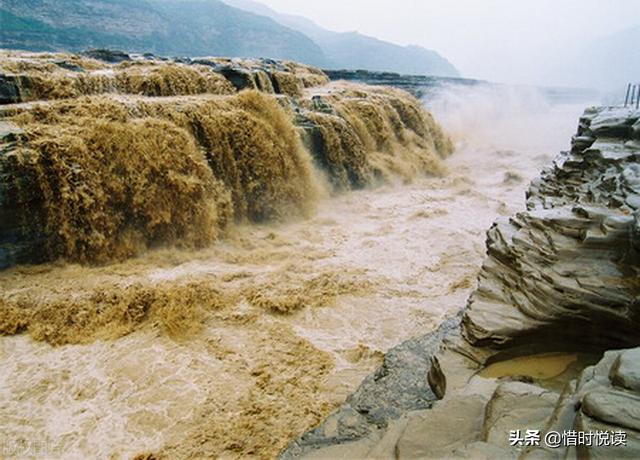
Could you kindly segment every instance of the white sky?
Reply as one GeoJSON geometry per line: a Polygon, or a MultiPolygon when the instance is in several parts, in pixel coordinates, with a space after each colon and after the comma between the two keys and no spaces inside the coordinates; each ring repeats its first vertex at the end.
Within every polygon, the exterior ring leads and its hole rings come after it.
{"type": "Polygon", "coordinates": [[[313,20],[325,28],[336,31],[355,31],[400,44],[418,44],[438,51],[452,62],[464,76],[514,83],[535,84],[551,84],[560,82],[552,69],[562,62],[578,45],[619,30],[640,24],[640,0],[374,0],[258,0],[283,13],[299,14],[313,20]]]}

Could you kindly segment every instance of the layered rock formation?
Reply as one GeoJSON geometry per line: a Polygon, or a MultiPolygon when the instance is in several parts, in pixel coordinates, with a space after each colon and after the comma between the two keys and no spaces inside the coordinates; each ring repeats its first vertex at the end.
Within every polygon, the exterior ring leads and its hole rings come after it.
{"type": "Polygon", "coordinates": [[[292,62],[265,60],[210,58],[175,60],[102,51],[81,55],[4,52],[0,56],[0,117],[2,121],[0,133],[0,267],[61,257],[82,262],[98,262],[131,256],[142,248],[165,243],[200,247],[225,234],[235,220],[255,222],[308,215],[329,180],[331,191],[357,188],[396,178],[405,180],[442,171],[441,159],[453,151],[451,143],[417,100],[399,90],[342,83],[332,84],[321,70],[292,62]]]}
{"type": "Polygon", "coordinates": [[[561,153],[530,187],[527,196],[527,210],[495,223],[487,235],[487,257],[480,274],[477,288],[462,311],[431,334],[408,341],[388,353],[383,364],[324,424],[292,443],[281,457],[343,458],[637,458],[640,454],[640,388],[637,381],[640,372],[638,322],[640,316],[638,270],[638,225],[640,190],[638,159],[640,155],[640,111],[612,108],[591,108],[584,113],[570,152],[561,153]]]}
{"type": "Polygon", "coordinates": [[[633,124],[637,122],[639,114],[628,110],[591,109],[585,112],[574,140],[572,151],[561,154],[532,184],[527,196],[527,212],[519,213],[508,221],[496,223],[488,233],[488,258],[464,319],[466,337],[475,345],[514,345],[549,342],[544,337],[562,337],[568,347],[593,346],[597,348],[634,345],[637,341],[638,313],[636,304],[640,286],[637,281],[638,258],[636,236],[640,188],[638,180],[638,142],[632,139],[633,124]]]}
{"type": "Polygon", "coordinates": [[[479,80],[451,77],[442,77],[419,75],[407,75],[391,72],[379,72],[364,70],[325,70],[325,72],[331,80],[344,80],[358,82],[373,85],[392,86],[409,92],[419,98],[424,97],[436,92],[444,86],[451,84],[467,86],[471,86],[487,83],[479,80]]]}

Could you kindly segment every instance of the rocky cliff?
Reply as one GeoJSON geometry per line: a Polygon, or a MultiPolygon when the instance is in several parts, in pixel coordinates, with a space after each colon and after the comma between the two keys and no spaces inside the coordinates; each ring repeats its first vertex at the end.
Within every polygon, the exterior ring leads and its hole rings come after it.
{"type": "Polygon", "coordinates": [[[293,442],[281,457],[336,458],[436,458],[440,457],[487,458],[637,458],[640,454],[640,406],[638,321],[640,317],[638,267],[640,120],[640,111],[605,107],[588,109],[581,118],[571,151],[560,154],[530,187],[527,196],[527,210],[495,223],[487,234],[487,257],[479,276],[477,288],[460,314],[444,323],[436,332],[406,342],[387,353],[384,363],[324,424],[293,442]],[[576,437],[579,431],[586,433],[580,442],[576,437]],[[525,438],[528,429],[537,437],[525,438]]]}

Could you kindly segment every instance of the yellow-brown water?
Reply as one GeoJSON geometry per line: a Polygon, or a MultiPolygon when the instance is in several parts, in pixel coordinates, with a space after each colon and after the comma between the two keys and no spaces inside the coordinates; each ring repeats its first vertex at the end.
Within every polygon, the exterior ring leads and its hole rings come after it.
{"type": "MultiPolygon", "coordinates": [[[[76,55],[57,53],[31,53],[0,49],[0,72],[28,76],[30,81],[20,88],[24,101],[47,100],[73,98],[83,95],[92,95],[108,93],[130,94],[150,96],[169,96],[203,94],[234,94],[235,88],[223,76],[204,65],[190,65],[159,60],[146,60],[128,61],[112,64],[76,55]],[[68,70],[74,67],[81,67],[82,71],[68,70]]],[[[322,85],[328,83],[328,77],[318,69],[291,61],[280,62],[281,71],[271,71],[280,93],[299,97],[305,88],[322,85]]],[[[265,63],[250,59],[213,58],[204,58],[212,64],[231,65],[250,71],[254,76],[254,81],[249,87],[270,93],[276,91],[264,69],[265,63]]]]}
{"type": "MultiPolygon", "coordinates": [[[[313,168],[311,153],[304,149],[292,117],[273,96],[257,91],[245,91],[235,95],[156,98],[132,96],[94,96],[34,105],[7,118],[26,131],[17,150],[4,158],[2,168],[17,193],[7,200],[24,214],[20,217],[34,233],[43,233],[48,259],[63,257],[71,261],[98,262],[129,257],[148,246],[167,243],[200,248],[227,232],[230,221],[258,222],[310,216],[320,196],[327,193],[324,174],[313,168]]],[[[444,170],[441,159],[451,153],[452,144],[418,101],[397,90],[371,88],[370,93],[357,86],[332,85],[326,88],[341,115],[331,115],[345,127],[344,132],[333,132],[331,123],[319,116],[315,120],[323,132],[332,133],[331,139],[353,140],[347,149],[327,139],[323,164],[333,182],[345,186],[362,186],[397,178],[409,180],[428,174],[441,174],[444,170]],[[342,183],[341,174],[333,177],[337,169],[361,176],[354,184],[342,183]]]]}
{"type": "Polygon", "coordinates": [[[489,378],[498,378],[508,376],[527,376],[536,379],[550,379],[558,376],[567,370],[570,365],[578,360],[578,355],[574,353],[548,353],[521,357],[494,363],[482,370],[479,375],[489,378]]]}
{"type": "MultiPolygon", "coordinates": [[[[526,182],[567,142],[578,112],[571,111],[518,120],[530,130],[554,133],[555,137],[516,136],[507,138],[505,121],[488,120],[481,133],[494,132],[491,144],[468,135],[465,146],[445,161],[446,175],[318,198],[316,211],[307,219],[269,224],[238,224],[227,238],[202,249],[156,249],[134,259],[99,267],[63,264],[13,268],[0,274],[0,290],[13,306],[31,311],[30,302],[43,307],[38,315],[14,316],[16,329],[27,329],[28,333],[0,338],[0,432],[6,444],[23,440],[23,446],[46,447],[45,458],[128,457],[153,451],[169,458],[196,456],[274,456],[289,440],[319,422],[380,363],[382,353],[407,338],[433,330],[446,316],[460,309],[471,291],[484,254],[484,233],[495,218],[521,209],[526,182]],[[99,305],[103,317],[82,316],[86,304],[99,305]]],[[[448,124],[455,133],[454,118],[448,124]]]]}
{"type": "Polygon", "coordinates": [[[541,386],[557,392],[562,392],[567,383],[573,379],[577,378],[583,369],[598,362],[603,356],[591,353],[579,353],[551,352],[517,357],[495,362],[489,365],[478,374],[485,378],[497,378],[510,377],[531,379],[541,386]]]}

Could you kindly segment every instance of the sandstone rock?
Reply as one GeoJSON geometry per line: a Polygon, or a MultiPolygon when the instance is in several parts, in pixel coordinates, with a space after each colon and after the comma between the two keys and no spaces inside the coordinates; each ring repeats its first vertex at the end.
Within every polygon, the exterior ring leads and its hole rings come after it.
{"type": "Polygon", "coordinates": [[[476,460],[492,460],[501,459],[508,460],[517,458],[517,453],[511,450],[494,445],[486,442],[479,441],[468,444],[461,448],[454,451],[450,458],[476,460]]]}
{"type": "Polygon", "coordinates": [[[463,321],[465,334],[472,344],[498,346],[529,346],[529,352],[551,348],[563,349],[578,344],[595,347],[618,344],[623,346],[636,340],[637,317],[623,314],[633,308],[638,289],[625,283],[629,272],[635,265],[635,254],[631,254],[629,235],[635,221],[635,217],[597,207],[562,207],[545,210],[537,210],[519,214],[507,221],[501,221],[488,232],[488,258],[480,275],[478,290],[472,294],[463,321]],[[591,330],[598,330],[598,334],[584,334],[591,330]]]}
{"type": "Polygon", "coordinates": [[[497,388],[493,396],[487,405],[484,417],[483,440],[491,444],[505,448],[509,448],[509,431],[514,430],[519,430],[523,432],[527,430],[541,430],[552,413],[558,398],[557,394],[535,385],[518,382],[503,382],[497,388]]]}
{"type": "Polygon", "coordinates": [[[611,346],[637,345],[638,317],[636,299],[640,291],[639,284],[631,282],[639,262],[635,233],[638,217],[635,211],[640,204],[639,149],[626,143],[630,134],[628,127],[637,120],[637,111],[617,109],[592,109],[585,112],[580,122],[579,136],[594,138],[592,145],[580,151],[580,144],[574,142],[573,152],[564,152],[532,183],[527,195],[527,212],[520,213],[508,220],[496,223],[488,233],[488,258],[480,275],[478,290],[471,297],[463,320],[465,336],[474,344],[501,347],[528,344],[559,348],[587,346],[601,349],[611,346]]]}
{"type": "MultiPolygon", "coordinates": [[[[569,458],[575,458],[591,460],[600,459],[604,460],[615,459],[635,459],[640,458],[640,433],[630,430],[625,430],[626,446],[602,445],[582,446],[567,450],[569,458]]],[[[601,423],[581,413],[577,417],[575,429],[581,431],[594,433],[599,432],[616,431],[620,431],[619,427],[601,423]]]]}
{"type": "Polygon", "coordinates": [[[640,349],[633,349],[620,354],[614,363],[611,370],[610,378],[613,384],[620,387],[640,393],[640,349]]]}
{"type": "Polygon", "coordinates": [[[640,431],[640,397],[623,391],[618,391],[611,389],[595,390],[587,393],[581,400],[581,411],[585,414],[589,416],[619,427],[628,428],[640,431]]]}
{"type": "Polygon", "coordinates": [[[455,450],[471,443],[481,440],[483,419],[485,410],[486,398],[481,395],[469,395],[469,396],[436,403],[432,409],[410,413],[406,428],[398,440],[396,450],[398,458],[438,458],[451,456],[455,450]]]}
{"type": "Polygon", "coordinates": [[[617,389],[609,377],[614,375],[614,368],[618,366],[620,357],[627,354],[629,359],[638,353],[640,349],[624,350],[608,351],[596,365],[585,368],[576,380],[568,384],[543,432],[573,433],[579,431],[592,432],[601,431],[614,433],[624,431],[627,437],[627,446],[597,446],[595,440],[589,445],[561,446],[553,449],[543,445],[528,450],[522,455],[522,459],[553,458],[613,458],[637,458],[640,446],[636,443],[640,434],[635,428],[638,420],[638,403],[639,393],[617,389]]]}

